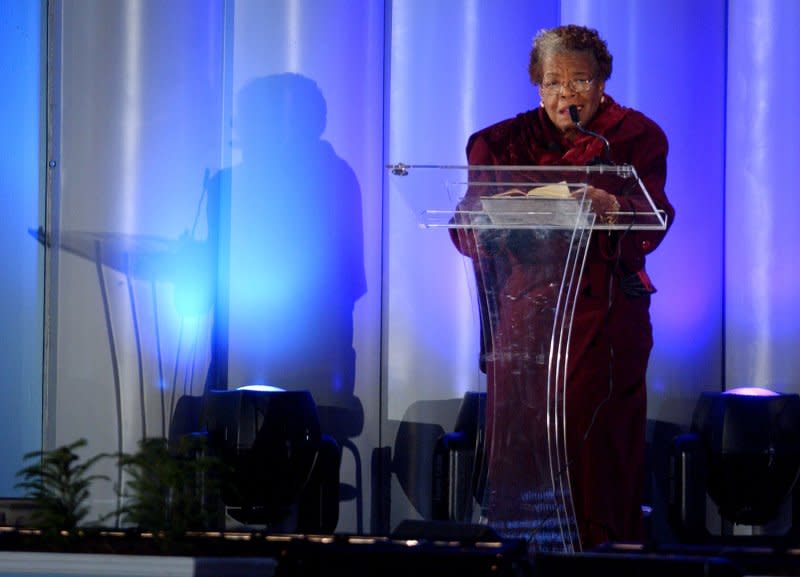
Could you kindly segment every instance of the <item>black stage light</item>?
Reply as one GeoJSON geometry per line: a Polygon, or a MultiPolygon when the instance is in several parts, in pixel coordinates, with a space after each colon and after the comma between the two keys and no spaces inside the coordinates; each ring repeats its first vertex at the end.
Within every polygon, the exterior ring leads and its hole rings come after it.
{"type": "Polygon", "coordinates": [[[673,503],[673,520],[677,517],[678,525],[695,525],[689,533],[699,535],[698,525],[705,523],[704,502],[706,492],[718,508],[720,517],[733,525],[763,526],[774,521],[791,494],[800,471],[800,397],[796,394],[783,394],[760,388],[740,388],[721,393],[702,393],[694,411],[690,434],[677,438],[674,478],[679,496],[673,503]]]}
{"type": "Polygon", "coordinates": [[[250,524],[265,524],[268,528],[281,524],[299,506],[309,502],[317,509],[311,517],[311,522],[291,529],[333,532],[338,518],[339,447],[332,438],[321,434],[320,424],[315,403],[309,391],[286,391],[269,387],[247,388],[232,390],[208,391],[204,401],[202,421],[208,436],[208,446],[213,455],[221,458],[228,472],[224,480],[222,498],[228,514],[238,521],[250,524]]]}

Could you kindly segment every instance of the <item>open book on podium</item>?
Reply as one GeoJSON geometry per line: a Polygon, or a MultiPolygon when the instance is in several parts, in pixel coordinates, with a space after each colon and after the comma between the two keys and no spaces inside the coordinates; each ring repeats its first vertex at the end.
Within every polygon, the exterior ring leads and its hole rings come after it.
{"type": "Polygon", "coordinates": [[[666,230],[668,217],[658,209],[632,166],[453,166],[389,164],[389,194],[402,199],[416,214],[420,227],[448,229],[461,252],[472,259],[481,327],[481,365],[486,371],[486,391],[471,391],[487,399],[478,405],[484,413],[473,420],[486,428],[475,436],[473,470],[466,473],[468,491],[447,498],[458,502],[458,521],[486,523],[502,537],[525,541],[531,553],[543,551],[572,552],[582,551],[570,481],[571,458],[567,441],[570,431],[566,372],[573,315],[590,238],[594,231],[666,230]],[[589,185],[617,195],[619,211],[596,216],[586,192],[589,185]]]}

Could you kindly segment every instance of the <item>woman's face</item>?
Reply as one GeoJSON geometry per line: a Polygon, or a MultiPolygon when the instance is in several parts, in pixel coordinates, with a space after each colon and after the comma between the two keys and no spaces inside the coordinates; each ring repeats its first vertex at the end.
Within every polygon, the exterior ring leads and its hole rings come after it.
{"type": "Polygon", "coordinates": [[[546,113],[555,126],[567,133],[575,132],[575,127],[569,113],[569,107],[576,104],[582,126],[588,123],[594,116],[600,104],[604,89],[604,81],[596,77],[597,67],[592,57],[585,53],[555,53],[544,58],[542,64],[542,80],[539,86],[539,93],[546,113]]]}

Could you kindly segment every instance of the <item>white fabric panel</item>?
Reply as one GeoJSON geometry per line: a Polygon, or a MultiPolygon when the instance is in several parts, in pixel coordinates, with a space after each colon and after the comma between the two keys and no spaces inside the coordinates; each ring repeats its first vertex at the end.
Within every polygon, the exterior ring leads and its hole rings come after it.
{"type": "MultiPolygon", "coordinates": [[[[384,305],[384,382],[388,421],[384,441],[393,446],[396,484],[391,491],[391,523],[430,513],[431,458],[437,434],[452,428],[461,397],[468,390],[477,390],[483,386],[478,366],[479,324],[471,264],[458,254],[444,229],[428,230],[418,227],[419,213],[426,209],[452,209],[458,200],[449,193],[444,180],[431,180],[430,186],[414,188],[413,173],[407,177],[388,176],[386,190],[384,305]],[[398,435],[395,439],[395,428],[415,423],[413,435],[398,435]]],[[[388,92],[387,163],[466,165],[465,147],[468,136],[474,131],[538,105],[538,95],[528,79],[527,67],[532,38],[538,29],[557,24],[557,2],[469,0],[406,0],[391,2],[388,66],[388,92]]]]}
{"type": "Polygon", "coordinates": [[[562,2],[562,20],[595,27],[606,40],[613,57],[613,72],[605,90],[620,103],[642,111],[662,126],[669,141],[667,193],[676,210],[675,223],[662,245],[648,258],[647,268],[659,292],[653,296],[651,311],[655,342],[648,373],[649,417],[687,425],[700,390],[718,390],[722,387],[723,230],[725,138],[725,1],[698,3],[690,0],[644,3],[634,0],[566,0],[562,2]]]}
{"type": "Polygon", "coordinates": [[[356,458],[361,459],[363,515],[359,520],[354,500],[342,503],[338,530],[352,533],[369,525],[369,461],[373,448],[379,445],[380,381],[381,260],[384,15],[382,3],[370,0],[310,2],[295,0],[236,0],[233,5],[232,30],[226,73],[232,89],[232,165],[253,163],[253,149],[267,149],[267,165],[281,153],[272,140],[300,135],[304,118],[319,111],[298,88],[315,86],[316,98],[325,107],[324,128],[316,143],[298,148],[302,158],[289,159],[292,175],[275,178],[268,173],[258,186],[251,186],[239,168],[234,168],[231,189],[231,260],[229,354],[228,372],[231,386],[269,381],[276,386],[309,388],[318,404],[340,406],[355,397],[365,411],[364,429],[356,435],[357,452],[343,451],[342,482],[356,484],[356,458]],[[366,275],[366,292],[358,295],[352,315],[352,346],[355,351],[355,386],[349,369],[343,382],[331,382],[329,373],[321,370],[320,379],[313,379],[315,359],[326,354],[326,344],[336,351],[336,342],[313,344],[313,350],[293,361],[300,369],[284,381],[270,370],[270,350],[297,345],[300,351],[324,325],[315,308],[332,290],[332,283],[355,287],[361,284],[358,278],[327,277],[328,285],[314,282],[319,272],[345,249],[334,240],[317,238],[333,218],[337,203],[342,210],[343,228],[362,245],[363,273],[357,273],[358,266],[337,272],[339,277],[366,275]],[[295,310],[295,334],[285,325],[276,332],[265,293],[275,289],[281,275],[297,277],[308,300],[295,310]],[[249,118],[240,109],[239,94],[254,80],[273,87],[264,91],[264,118],[272,117],[276,125],[256,128],[264,133],[252,134],[249,118]],[[320,139],[355,176],[357,190],[345,190],[316,154],[320,139]],[[273,241],[278,231],[294,241],[296,250],[285,250],[293,262],[283,262],[278,254],[286,248],[273,241]],[[353,194],[361,195],[359,207],[342,208],[353,194]],[[281,190],[296,185],[301,186],[309,180],[316,183],[315,189],[281,190]],[[251,291],[258,292],[251,308],[245,304],[251,291]],[[305,324],[304,309],[311,312],[305,324]]]}
{"type": "MultiPolygon", "coordinates": [[[[192,249],[201,247],[208,236],[208,186],[218,172],[242,161],[243,133],[258,148],[282,152],[270,138],[301,133],[304,112],[301,95],[288,91],[254,106],[281,126],[248,126],[237,116],[236,99],[241,88],[254,79],[290,73],[317,85],[326,103],[322,150],[332,149],[353,174],[361,192],[358,222],[344,223],[363,246],[366,287],[352,310],[356,369],[356,394],[367,416],[355,450],[344,450],[342,480],[355,485],[356,460],[361,459],[361,504],[369,504],[369,455],[378,442],[380,402],[381,217],[384,25],[382,4],[366,0],[356,7],[349,1],[319,3],[250,1],[198,3],[190,0],[168,3],[132,0],[120,3],[65,0],[58,4],[61,84],[55,87],[60,122],[55,131],[60,170],[55,182],[61,240],[66,245],[83,231],[135,235],[192,249]],[[300,117],[279,114],[299,109],[300,117]]],[[[91,242],[88,255],[59,252],[54,376],[49,385],[52,410],[45,422],[49,446],[62,445],[82,437],[89,438],[88,453],[135,450],[141,436],[164,436],[177,397],[202,393],[210,360],[212,310],[204,307],[185,315],[195,278],[186,270],[189,283],[153,282],[125,269],[104,267],[99,276],[91,242]],[[108,318],[103,306],[104,293],[109,303],[108,318]]],[[[264,263],[287,247],[258,245],[279,195],[265,182],[251,190],[233,189],[232,261],[239,267],[230,284],[252,280],[254,270],[271,286],[282,280],[264,263]],[[252,193],[250,206],[239,193],[252,193]]],[[[228,339],[230,386],[257,381],[268,347],[251,341],[270,332],[231,324],[228,339]]],[[[320,180],[316,189],[294,195],[307,218],[284,219],[287,233],[300,244],[327,231],[321,194],[335,210],[341,190],[320,180]]],[[[357,520],[356,502],[350,500],[341,513],[339,529],[350,533],[362,528],[370,513],[366,505],[357,520]]],[[[311,323],[277,335],[287,346],[320,328],[311,323]]],[[[318,261],[303,268],[309,290],[324,295],[332,286],[313,284],[314,272],[327,264],[318,261]]],[[[93,494],[99,512],[114,506],[110,486],[93,494]]],[[[242,299],[230,300],[229,318],[240,320],[253,312],[239,309],[242,299]]],[[[312,176],[320,165],[295,159],[312,176]]],[[[296,366],[314,364],[306,358],[296,358],[296,366]]],[[[318,247],[335,240],[319,237],[318,247]]],[[[189,262],[182,252],[175,264],[189,262]]],[[[268,285],[256,285],[256,291],[270,290],[268,285]]],[[[324,384],[314,394],[325,395],[324,384]]]]}
{"type": "MultiPolygon", "coordinates": [[[[69,250],[59,250],[52,296],[57,314],[52,321],[52,355],[45,430],[47,449],[87,438],[87,453],[135,451],[141,437],[165,436],[177,397],[202,392],[210,356],[211,311],[207,305],[186,314],[185,301],[197,283],[179,283],[182,266],[188,263],[185,252],[205,237],[205,224],[194,225],[203,195],[204,171],[219,164],[221,142],[220,129],[223,17],[223,2],[198,3],[188,0],[165,3],[156,0],[115,3],[81,0],[55,3],[57,19],[52,29],[58,41],[59,84],[51,86],[60,123],[53,127],[52,151],[59,168],[53,180],[53,232],[66,249],[73,249],[86,232],[138,238],[136,255],[147,254],[152,241],[180,253],[176,260],[152,275],[138,266],[158,262],[150,258],[123,260],[97,270],[96,261],[106,261],[113,242],[89,242],[80,257],[69,250]]],[[[104,483],[93,494],[96,513],[105,513],[116,506],[112,483],[104,483]]],[[[119,482],[114,465],[108,460],[102,473],[119,482]]]]}
{"type": "MultiPolygon", "coordinates": [[[[527,76],[528,55],[535,30],[555,24],[555,3],[505,2],[501,5],[481,0],[414,1],[392,3],[389,93],[388,162],[412,164],[466,164],[465,147],[468,136],[476,130],[536,106],[539,100],[527,76]]],[[[421,210],[453,208],[455,199],[449,197],[444,183],[432,190],[413,190],[395,177],[388,178],[387,260],[385,337],[388,354],[386,369],[389,419],[400,419],[411,404],[421,400],[460,398],[465,390],[475,390],[479,384],[477,365],[478,331],[474,294],[469,290],[472,272],[454,248],[446,232],[420,229],[417,225],[421,210]]]]}
{"type": "Polygon", "coordinates": [[[800,330],[796,309],[796,288],[800,280],[800,268],[796,264],[796,231],[800,216],[800,201],[795,191],[795,168],[800,157],[800,142],[795,136],[800,126],[794,103],[800,100],[800,80],[794,72],[800,68],[800,3],[777,0],[747,0],[729,3],[726,198],[726,263],[725,303],[726,383],[729,388],[740,386],[763,386],[786,392],[800,392],[800,358],[797,353],[800,330]]]}

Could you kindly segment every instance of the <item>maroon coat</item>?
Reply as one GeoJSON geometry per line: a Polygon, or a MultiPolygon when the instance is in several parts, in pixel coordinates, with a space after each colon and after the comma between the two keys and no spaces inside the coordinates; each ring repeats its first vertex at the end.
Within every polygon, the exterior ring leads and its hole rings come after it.
{"type": "MultiPolygon", "coordinates": [[[[646,412],[646,371],[652,344],[652,330],[649,313],[650,293],[655,291],[645,271],[645,255],[657,248],[665,231],[628,231],[624,233],[599,231],[592,235],[576,305],[567,369],[566,422],[569,475],[579,532],[584,547],[608,541],[632,541],[640,539],[646,412]]],[[[589,135],[580,135],[572,142],[565,140],[540,107],[479,131],[470,137],[467,150],[470,165],[584,165],[603,154],[603,142],[589,135]]],[[[658,208],[665,211],[670,225],[675,213],[665,194],[667,140],[660,127],[639,112],[620,106],[607,96],[587,128],[603,135],[609,142],[613,163],[633,165],[658,208]]],[[[515,257],[516,251],[498,251],[496,266],[503,268],[499,292],[512,292],[536,282],[535,260],[515,257]]],[[[514,319],[526,318],[523,300],[504,304],[497,320],[499,326],[494,338],[515,339],[514,319]]],[[[518,376],[506,375],[489,369],[488,395],[499,398],[518,376]]],[[[477,259],[475,246],[453,233],[454,242],[462,253],[477,259]]],[[[635,209],[627,197],[618,196],[622,211],[635,209]]],[[[476,202],[477,191],[470,191],[461,206],[469,206],[476,202]]],[[[487,431],[491,431],[493,415],[487,415],[487,431]]]]}

